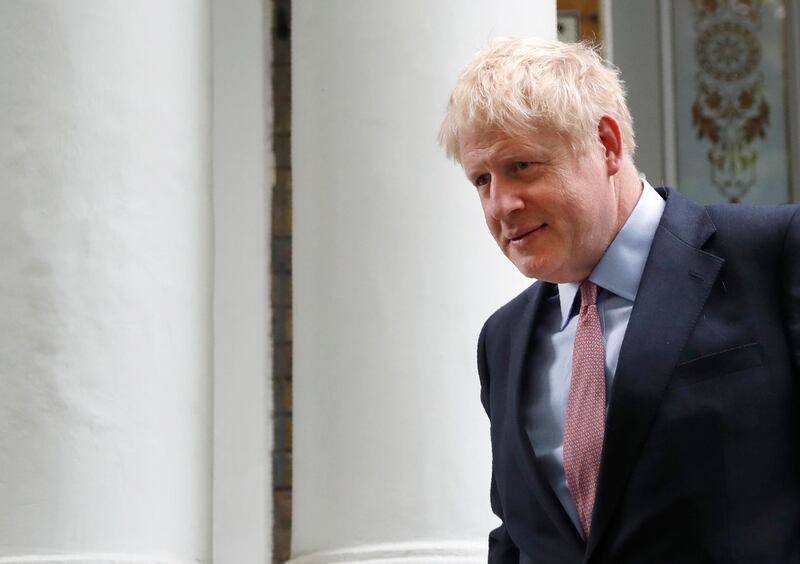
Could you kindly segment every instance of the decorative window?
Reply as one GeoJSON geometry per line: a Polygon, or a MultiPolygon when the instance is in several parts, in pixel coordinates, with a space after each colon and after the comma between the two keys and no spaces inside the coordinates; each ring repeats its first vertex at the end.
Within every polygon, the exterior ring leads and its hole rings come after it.
{"type": "Polygon", "coordinates": [[[683,192],[702,202],[737,202],[784,203],[792,200],[792,179],[790,151],[790,116],[787,37],[788,33],[787,15],[783,0],[670,0],[668,12],[672,55],[671,84],[674,94],[674,166],[677,184],[683,192]]]}

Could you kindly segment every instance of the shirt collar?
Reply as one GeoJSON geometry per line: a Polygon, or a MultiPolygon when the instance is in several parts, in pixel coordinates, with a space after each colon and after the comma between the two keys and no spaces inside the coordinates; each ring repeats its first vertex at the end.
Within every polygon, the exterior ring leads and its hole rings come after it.
{"type": "MultiPolygon", "coordinates": [[[[600,287],[634,303],[652,242],[665,206],[665,202],[645,179],[642,179],[642,192],[638,201],[631,214],[588,278],[600,287]]],[[[561,329],[565,327],[569,320],[572,308],[580,283],[560,283],[558,287],[562,318],[561,329]]]]}

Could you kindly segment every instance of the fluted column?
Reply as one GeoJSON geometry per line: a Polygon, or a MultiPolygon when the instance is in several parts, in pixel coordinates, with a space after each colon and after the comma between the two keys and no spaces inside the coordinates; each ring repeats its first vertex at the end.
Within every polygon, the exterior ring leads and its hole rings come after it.
{"type": "Polygon", "coordinates": [[[495,525],[488,504],[490,466],[488,424],[479,403],[475,353],[476,336],[485,317],[529,283],[500,254],[485,227],[477,197],[458,167],[446,162],[436,142],[439,124],[460,67],[493,37],[503,35],[555,36],[555,1],[464,2],[456,0],[388,0],[377,2],[310,0],[293,4],[293,106],[295,379],[294,384],[294,483],[292,564],[354,562],[419,564],[485,562],[487,531],[495,525]]]}
{"type": "Polygon", "coordinates": [[[210,80],[209,3],[195,0],[7,0],[0,3],[0,361],[0,557],[1,563],[167,564],[209,562],[210,524],[211,245],[210,167],[209,158],[210,80]]]}

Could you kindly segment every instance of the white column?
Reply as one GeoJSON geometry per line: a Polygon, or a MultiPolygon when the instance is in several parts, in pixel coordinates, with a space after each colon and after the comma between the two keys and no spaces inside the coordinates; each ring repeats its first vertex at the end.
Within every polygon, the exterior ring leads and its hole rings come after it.
{"type": "Polygon", "coordinates": [[[424,564],[486,562],[486,534],[495,524],[488,505],[490,465],[488,423],[479,403],[475,348],[479,328],[488,314],[529,284],[500,254],[484,225],[478,200],[459,168],[447,162],[436,142],[439,123],[460,68],[493,37],[503,35],[555,36],[555,1],[523,0],[466,3],[459,0],[385,0],[380,2],[308,0],[293,5],[294,312],[295,318],[293,564],[344,562],[424,564]]]}
{"type": "Polygon", "coordinates": [[[271,62],[271,4],[262,0],[213,0],[213,160],[215,256],[214,265],[214,425],[213,564],[269,564],[272,552],[271,485],[272,414],[269,291],[269,244],[270,192],[275,174],[270,140],[272,115],[269,73],[271,62]]]}
{"type": "Polygon", "coordinates": [[[185,564],[210,561],[211,208],[210,173],[210,27],[208,2],[189,0],[69,0],[7,0],[0,3],[0,313],[0,563],[185,564]]]}

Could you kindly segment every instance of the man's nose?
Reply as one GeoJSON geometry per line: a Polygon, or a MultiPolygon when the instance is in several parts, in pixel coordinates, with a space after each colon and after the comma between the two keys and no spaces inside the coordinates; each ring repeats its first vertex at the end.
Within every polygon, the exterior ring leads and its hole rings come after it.
{"type": "Polygon", "coordinates": [[[502,220],[506,218],[514,212],[524,208],[524,201],[520,192],[519,187],[508,181],[494,177],[492,179],[490,187],[488,211],[493,218],[498,220],[502,220]]]}

